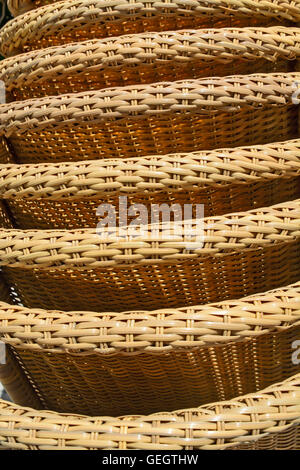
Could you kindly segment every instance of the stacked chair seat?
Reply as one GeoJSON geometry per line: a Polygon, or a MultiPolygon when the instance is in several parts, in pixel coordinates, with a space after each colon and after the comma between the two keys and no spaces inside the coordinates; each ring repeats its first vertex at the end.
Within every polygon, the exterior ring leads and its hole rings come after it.
{"type": "Polygon", "coordinates": [[[300,27],[300,1],[235,1],[171,0],[167,3],[126,0],[9,0],[8,6],[15,17],[0,32],[0,80],[5,84],[6,102],[0,108],[0,341],[6,344],[6,363],[0,365],[0,379],[14,403],[0,401],[0,449],[40,450],[103,449],[133,450],[254,449],[300,449],[300,362],[297,347],[300,335],[300,27]],[[176,214],[183,214],[186,203],[194,206],[188,222],[193,235],[185,232],[186,220],[178,221],[169,232],[162,221],[147,220],[140,235],[119,237],[115,232],[99,230],[101,207],[115,207],[117,222],[122,218],[121,199],[148,210],[166,205],[176,214]],[[204,207],[201,219],[195,207],[204,207]]]}

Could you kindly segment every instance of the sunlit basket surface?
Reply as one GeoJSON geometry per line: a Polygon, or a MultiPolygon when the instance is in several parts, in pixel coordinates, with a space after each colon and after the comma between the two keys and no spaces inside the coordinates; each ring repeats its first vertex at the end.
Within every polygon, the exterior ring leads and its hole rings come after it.
{"type": "Polygon", "coordinates": [[[46,47],[91,39],[117,36],[148,31],[166,31],[193,28],[260,26],[285,25],[297,24],[300,20],[300,0],[292,1],[272,0],[265,2],[258,0],[228,0],[225,5],[218,0],[208,2],[204,0],[171,0],[166,3],[150,0],[74,0],[54,4],[30,11],[10,21],[2,30],[0,34],[0,53],[5,57],[32,50],[40,49],[46,47]]]}
{"type": "Polygon", "coordinates": [[[295,84],[300,78],[300,73],[238,75],[229,77],[197,79],[122,87],[34,99],[0,105],[0,134],[2,138],[0,156],[2,163],[9,160],[21,163],[62,161],[122,157],[129,157],[206,150],[214,148],[259,144],[296,138],[299,134],[298,112],[299,106],[295,96],[295,84]]]}
{"type": "Polygon", "coordinates": [[[28,405],[35,397],[41,407],[59,411],[89,414],[137,414],[195,406],[215,400],[230,399],[237,395],[253,392],[300,372],[300,365],[293,360],[294,346],[300,335],[300,282],[292,285],[245,298],[200,306],[149,311],[141,310],[121,313],[71,312],[31,309],[0,303],[0,339],[8,345],[7,365],[0,367],[0,378],[15,402],[28,405]],[[26,387],[31,389],[32,398],[23,393],[26,387]],[[15,374],[18,366],[21,374],[15,374]]]}
{"type": "Polygon", "coordinates": [[[299,374],[285,381],[276,384],[257,393],[237,398],[231,401],[214,403],[191,409],[186,409],[171,413],[162,412],[146,416],[126,416],[119,418],[79,416],[53,413],[48,411],[39,411],[0,401],[0,431],[1,437],[0,448],[53,450],[64,449],[144,449],[148,450],[217,449],[235,448],[262,449],[299,449],[300,436],[300,378],[299,374]]]}
{"type": "Polygon", "coordinates": [[[193,221],[191,225],[198,234],[184,232],[184,224],[177,223],[168,231],[162,226],[157,234],[150,224],[142,235],[129,238],[96,232],[96,228],[80,230],[30,230],[2,229],[0,233],[0,254],[2,269],[6,282],[13,287],[25,305],[33,307],[54,308],[66,310],[101,310],[152,309],[166,307],[179,307],[235,298],[285,285],[299,280],[300,266],[299,260],[300,204],[299,199],[274,206],[256,209],[251,211],[205,218],[201,221],[203,225],[199,230],[199,220],[193,221]]]}
{"type": "Polygon", "coordinates": [[[57,163],[23,164],[9,164],[0,166],[0,198],[5,216],[1,226],[28,229],[60,228],[65,229],[96,227],[100,219],[96,209],[102,204],[113,204],[118,215],[121,198],[126,196],[128,207],[134,204],[144,204],[149,211],[154,204],[161,205],[165,203],[179,205],[184,211],[184,204],[194,204],[193,216],[196,217],[196,204],[204,204],[204,216],[222,215],[231,212],[242,211],[272,205],[300,197],[300,139],[285,142],[217,150],[123,159],[57,163]],[[10,226],[8,224],[8,213],[10,217],[10,226]]]}
{"type": "Polygon", "coordinates": [[[276,26],[268,28],[232,28],[201,30],[192,30],[135,34],[70,44],[40,50],[12,57],[0,62],[0,79],[6,83],[7,101],[19,100],[66,93],[96,90],[101,88],[186,79],[226,75],[294,71],[295,61],[300,56],[300,28],[276,26]]]}
{"type": "Polygon", "coordinates": [[[5,81],[8,104],[0,105],[0,226],[0,341],[7,343],[7,363],[0,366],[0,379],[18,406],[0,400],[0,448],[41,449],[151,449],[300,448],[300,364],[292,360],[293,346],[300,337],[300,215],[299,104],[295,97],[299,74],[300,34],[300,2],[231,0],[220,2],[170,0],[167,4],[118,0],[76,0],[60,2],[10,0],[10,9],[17,17],[0,31],[0,53],[7,58],[0,65],[0,80],[5,81]],[[155,240],[148,232],[135,239],[102,238],[96,232],[98,206],[103,202],[117,204],[119,195],[128,195],[128,202],[145,203],[203,203],[206,211],[201,242],[181,237],[177,226],[170,239],[161,227],[155,240]],[[87,416],[59,414],[80,413],[87,416]]]}

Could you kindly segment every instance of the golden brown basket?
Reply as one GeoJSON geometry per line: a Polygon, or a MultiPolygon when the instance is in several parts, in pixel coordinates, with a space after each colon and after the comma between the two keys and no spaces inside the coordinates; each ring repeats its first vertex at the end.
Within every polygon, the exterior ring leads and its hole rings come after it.
{"type": "Polygon", "coordinates": [[[53,95],[94,90],[115,86],[135,85],[139,83],[148,83],[215,76],[275,72],[287,72],[295,70],[295,61],[300,55],[300,28],[276,26],[268,28],[233,28],[163,32],[135,34],[70,44],[35,51],[13,57],[0,62],[0,79],[6,83],[7,101],[20,100],[53,95]]]}
{"type": "Polygon", "coordinates": [[[31,450],[87,450],[112,449],[179,450],[204,449],[208,450],[233,449],[279,449],[284,450],[300,448],[300,410],[299,406],[300,396],[300,373],[288,379],[256,393],[236,398],[230,401],[213,403],[196,408],[186,409],[171,413],[161,412],[146,416],[124,416],[119,418],[70,415],[25,408],[0,400],[0,448],[31,450]]]}
{"type": "Polygon", "coordinates": [[[0,159],[4,163],[10,159],[19,163],[65,161],[120,157],[128,157],[205,150],[216,148],[260,144],[299,137],[298,100],[294,99],[300,72],[281,74],[257,74],[246,76],[240,75],[221,78],[198,79],[123,87],[41,98],[0,105],[0,132],[1,142],[0,159]]]}
{"type": "Polygon", "coordinates": [[[112,415],[150,413],[162,410],[168,411],[179,408],[196,406],[216,400],[230,399],[238,395],[257,391],[278,381],[300,372],[295,345],[300,335],[300,282],[286,287],[241,299],[200,306],[149,311],[128,311],[123,313],[67,312],[26,308],[0,303],[0,340],[8,345],[7,364],[0,367],[0,378],[9,393],[16,403],[30,406],[35,396],[40,408],[66,412],[112,415]],[[11,379],[17,375],[16,369],[23,371],[17,381],[11,379]],[[29,392],[24,397],[26,386],[29,392]]]}
{"type": "MultiPolygon", "coordinates": [[[[22,165],[10,164],[0,166],[0,197],[3,207],[10,219],[10,227],[29,229],[59,229],[95,228],[100,219],[96,212],[99,205],[104,203],[114,205],[118,214],[119,198],[126,196],[128,205],[143,204],[149,211],[152,204],[179,204],[182,208],[185,203],[195,204],[204,204],[204,216],[221,215],[232,212],[243,211],[300,198],[300,139],[290,141],[245,147],[159,156],[150,156],[119,160],[103,160],[84,162],[47,163],[22,165]]],[[[7,217],[0,226],[9,227],[7,217]]]]}
{"type": "MultiPolygon", "coordinates": [[[[204,218],[200,233],[202,237],[192,236],[184,231],[184,222],[175,224],[174,231],[166,232],[165,226],[159,226],[159,232],[153,232],[153,226],[149,225],[145,233],[140,236],[119,238],[114,235],[106,237],[100,236],[95,229],[73,230],[31,230],[1,229],[0,234],[0,257],[4,278],[26,306],[70,310],[102,310],[150,309],[186,306],[236,298],[296,282],[300,277],[300,199],[273,206],[240,213],[204,218]]],[[[199,230],[199,219],[190,224],[195,230],[199,230]]]]}
{"type": "Polygon", "coordinates": [[[0,35],[0,53],[5,57],[32,50],[84,40],[149,31],[160,31],[177,30],[191,28],[197,29],[211,27],[232,27],[286,25],[296,24],[300,22],[300,4],[299,0],[288,1],[284,0],[270,0],[266,3],[259,0],[227,0],[226,4],[217,0],[208,2],[204,0],[169,0],[166,4],[152,0],[74,0],[51,4],[24,14],[5,25],[0,35]]]}
{"type": "MultiPolygon", "coordinates": [[[[10,11],[15,17],[30,10],[58,2],[60,0],[6,0],[10,11]]],[[[256,12],[255,7],[257,7],[254,2],[243,2],[243,0],[237,1],[233,1],[227,2],[226,6],[222,4],[216,0],[213,1],[210,1],[209,5],[210,6],[206,5],[208,13],[211,13],[212,6],[213,7],[217,8],[221,11],[229,11],[229,14],[236,10],[241,9],[245,12],[245,10],[251,12],[256,12]]],[[[288,0],[289,1],[284,1],[280,0],[276,3],[271,0],[269,3],[273,4],[274,8],[278,9],[287,13],[291,11],[294,13],[296,10],[298,4],[297,0],[292,2],[288,0]]],[[[266,12],[270,15],[270,11],[266,12]]]]}

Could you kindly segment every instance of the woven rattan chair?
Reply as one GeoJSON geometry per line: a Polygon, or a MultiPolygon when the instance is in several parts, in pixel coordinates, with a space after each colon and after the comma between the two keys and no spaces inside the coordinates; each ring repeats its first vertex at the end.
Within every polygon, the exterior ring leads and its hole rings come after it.
{"type": "Polygon", "coordinates": [[[146,416],[127,416],[119,418],[101,417],[94,417],[60,414],[47,411],[37,411],[0,401],[0,448],[53,450],[66,449],[143,449],[150,450],[161,449],[165,450],[200,449],[211,449],[216,450],[229,448],[248,449],[300,449],[300,411],[299,407],[300,397],[300,378],[299,374],[287,380],[277,384],[260,392],[237,398],[231,401],[214,403],[197,408],[187,409],[171,413],[162,412],[146,416]]]}
{"type": "MultiPolygon", "coordinates": [[[[13,287],[24,304],[29,306],[67,310],[112,310],[121,311],[131,308],[153,309],[165,307],[179,307],[235,298],[289,284],[299,280],[300,268],[299,258],[300,212],[300,199],[246,212],[204,218],[201,230],[201,239],[183,232],[184,224],[176,223],[173,234],[166,232],[164,226],[160,226],[159,232],[154,232],[150,224],[145,233],[132,239],[96,234],[96,229],[72,230],[31,230],[1,229],[0,234],[0,256],[3,274],[8,285],[13,287]]],[[[199,229],[199,220],[191,223],[195,230],[199,229]]]]}
{"type": "MultiPolygon", "coordinates": [[[[193,0],[187,1],[171,0],[165,5],[160,2],[140,0],[135,2],[126,0],[75,0],[56,3],[29,12],[10,21],[3,29],[0,35],[0,53],[5,57],[28,51],[61,44],[98,38],[150,31],[167,31],[191,28],[195,29],[211,27],[232,27],[286,25],[296,24],[300,22],[300,1],[272,0],[265,2],[258,0],[227,0],[226,5],[218,0],[208,3],[204,0],[193,0]]],[[[23,6],[27,7],[28,3],[22,2],[21,11],[24,11],[23,6]]]]}
{"type": "Polygon", "coordinates": [[[183,208],[184,203],[204,204],[204,216],[221,215],[232,212],[245,211],[286,201],[300,198],[300,139],[279,143],[179,154],[172,154],[161,156],[150,156],[119,160],[104,160],[80,162],[28,164],[8,164],[0,166],[0,198],[3,208],[2,227],[13,227],[27,229],[58,229],[95,228],[100,219],[96,209],[101,203],[113,204],[118,211],[120,197],[126,196],[128,205],[143,204],[151,211],[151,204],[179,204],[183,208]]]}
{"type": "Polygon", "coordinates": [[[0,134],[1,140],[0,158],[3,163],[15,159],[18,163],[45,162],[139,156],[205,150],[215,148],[257,144],[297,138],[299,134],[298,112],[299,108],[298,102],[295,98],[296,83],[300,78],[300,72],[281,74],[255,74],[247,76],[239,75],[230,77],[186,80],[182,81],[120,87],[95,91],[48,97],[10,103],[0,106],[0,134]]]}
{"type": "Polygon", "coordinates": [[[278,26],[269,28],[233,28],[202,30],[189,30],[174,32],[131,34],[115,38],[108,38],[54,47],[15,56],[0,62],[0,79],[6,83],[7,101],[20,100],[67,93],[96,90],[107,87],[133,85],[140,83],[149,83],[225,75],[294,71],[296,59],[300,57],[300,29],[296,28],[278,26]]]}

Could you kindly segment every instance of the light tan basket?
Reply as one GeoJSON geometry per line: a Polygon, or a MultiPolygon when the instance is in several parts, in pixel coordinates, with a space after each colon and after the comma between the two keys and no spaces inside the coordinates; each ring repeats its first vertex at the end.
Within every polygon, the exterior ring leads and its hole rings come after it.
{"type": "Polygon", "coordinates": [[[70,44],[40,50],[12,57],[0,62],[0,79],[6,83],[7,101],[19,100],[75,92],[88,91],[115,86],[123,86],[157,82],[225,75],[293,71],[296,59],[300,57],[300,28],[276,26],[268,28],[232,28],[201,30],[192,30],[135,34],[70,44]]]}
{"type": "Polygon", "coordinates": [[[177,450],[205,449],[216,450],[229,448],[248,449],[299,449],[300,445],[300,375],[298,374],[287,380],[254,394],[240,397],[231,401],[214,403],[196,408],[186,409],[171,413],[162,412],[146,416],[127,416],[119,418],[82,416],[59,414],[48,411],[37,411],[0,401],[0,447],[4,448],[30,450],[116,449],[177,450]]]}
{"type": "Polygon", "coordinates": [[[196,204],[204,204],[204,216],[221,215],[232,212],[249,210],[255,208],[272,205],[300,197],[300,139],[289,141],[255,146],[188,153],[141,157],[119,160],[104,160],[84,162],[48,163],[25,165],[9,164],[0,166],[0,200],[2,199],[3,210],[10,218],[10,226],[6,217],[2,222],[2,227],[13,227],[27,229],[45,229],[58,228],[67,229],[96,227],[100,219],[97,210],[100,204],[112,204],[118,213],[120,198],[126,196],[128,206],[135,204],[144,204],[149,211],[154,204],[180,205],[182,209],[185,203],[194,204],[194,218],[196,204]]]}
{"type": "Polygon", "coordinates": [[[149,31],[160,31],[177,30],[191,28],[197,29],[211,27],[230,27],[288,25],[300,23],[300,4],[299,0],[288,1],[284,0],[270,0],[266,3],[259,0],[227,0],[225,4],[217,0],[208,2],[204,0],[171,0],[166,3],[158,2],[154,0],[72,0],[53,4],[31,11],[9,22],[2,30],[0,37],[0,53],[6,57],[31,50],[78,41],[149,31]]]}
{"type": "Polygon", "coordinates": [[[22,163],[39,162],[68,161],[118,157],[128,157],[205,150],[214,148],[261,144],[282,140],[297,138],[299,134],[298,112],[299,108],[298,101],[294,99],[297,88],[296,82],[300,79],[300,72],[281,74],[257,74],[246,76],[239,75],[230,77],[199,79],[122,87],[34,99],[6,104],[0,106],[0,135],[2,142],[0,158],[3,163],[10,159],[22,163]]]}
{"type": "Polygon", "coordinates": [[[299,249],[300,233],[300,199],[273,206],[240,213],[204,218],[203,227],[199,228],[199,219],[190,224],[202,235],[191,237],[183,231],[184,224],[177,223],[170,233],[161,226],[158,233],[153,232],[153,227],[148,226],[146,233],[138,237],[124,239],[96,234],[96,229],[74,230],[43,230],[29,231],[6,229],[0,230],[0,256],[3,274],[7,283],[27,306],[68,310],[100,310],[153,309],[167,307],[179,307],[236,298],[296,282],[300,277],[299,249]]]}

